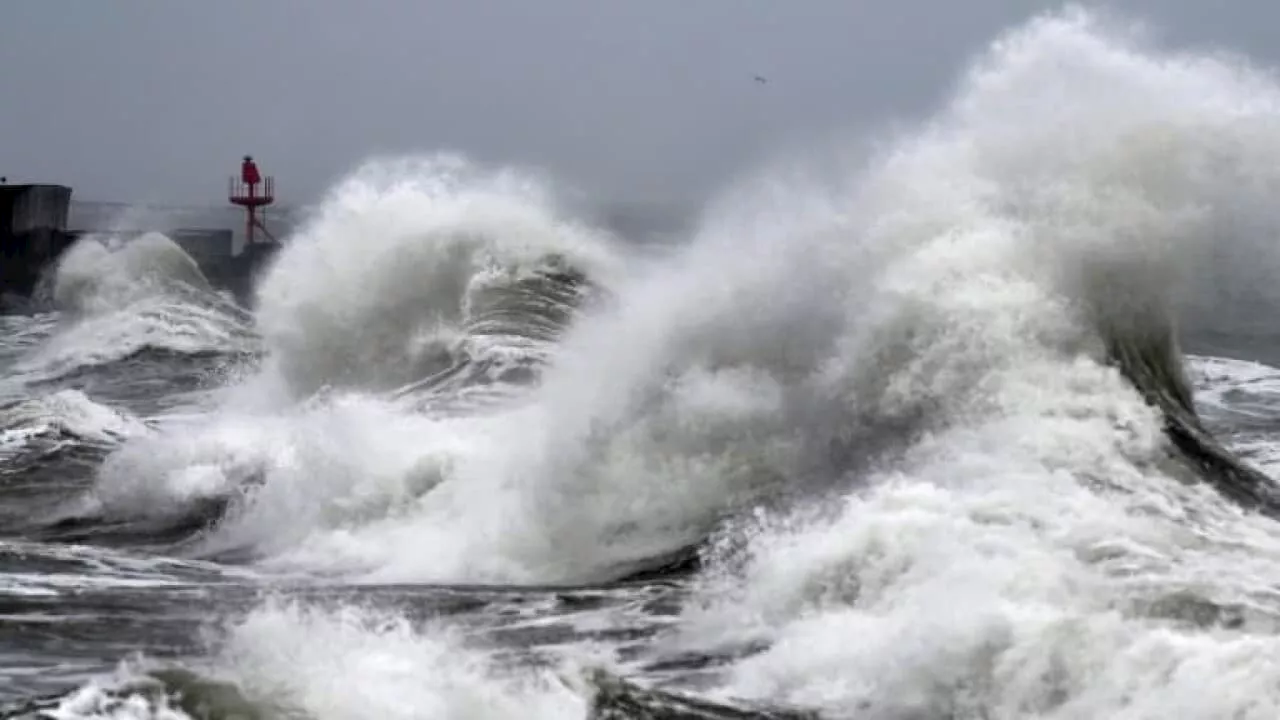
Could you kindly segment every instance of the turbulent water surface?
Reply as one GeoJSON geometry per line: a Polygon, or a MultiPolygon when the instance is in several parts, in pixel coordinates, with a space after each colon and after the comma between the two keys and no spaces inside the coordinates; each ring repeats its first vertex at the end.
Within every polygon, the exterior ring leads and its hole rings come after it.
{"type": "Polygon", "coordinates": [[[515,171],[481,169],[451,156],[370,164],[334,188],[265,273],[250,313],[210,288],[191,260],[161,234],[115,248],[86,238],[43,283],[32,314],[0,317],[0,716],[34,718],[1274,718],[1280,711],[1280,498],[1270,477],[1280,464],[1279,285],[1280,85],[1242,60],[1167,52],[1073,12],[1038,19],[999,38],[969,68],[935,114],[845,166],[764,172],[723,192],[679,241],[655,250],[562,210],[550,188],[515,171]]]}

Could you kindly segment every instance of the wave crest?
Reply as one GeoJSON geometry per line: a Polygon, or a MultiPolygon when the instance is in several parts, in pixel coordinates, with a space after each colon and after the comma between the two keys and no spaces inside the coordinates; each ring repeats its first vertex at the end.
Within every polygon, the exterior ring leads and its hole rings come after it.
{"type": "MultiPolygon", "coordinates": [[[[305,395],[327,385],[367,389],[388,389],[411,383],[455,365],[467,354],[463,340],[494,329],[493,297],[505,286],[514,295],[525,278],[553,275],[560,266],[603,282],[612,260],[609,240],[600,234],[560,218],[545,191],[536,181],[508,172],[486,172],[453,157],[366,165],[336,188],[314,217],[293,237],[264,278],[259,291],[258,324],[277,370],[294,392],[305,395]]],[[[506,325],[508,335],[532,333],[531,318],[506,325]]],[[[557,305],[553,287],[542,293],[543,305],[557,305]]]]}
{"type": "Polygon", "coordinates": [[[180,246],[161,233],[151,232],[111,247],[96,236],[86,236],[66,251],[57,265],[52,286],[52,299],[57,309],[80,314],[96,314],[121,309],[144,298],[172,292],[212,293],[211,287],[196,263],[180,246]]]}

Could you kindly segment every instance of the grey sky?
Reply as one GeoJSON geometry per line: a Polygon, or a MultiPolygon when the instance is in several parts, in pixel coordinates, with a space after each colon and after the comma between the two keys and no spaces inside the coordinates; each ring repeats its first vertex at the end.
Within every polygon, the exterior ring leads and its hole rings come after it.
{"type": "MultiPolygon", "coordinates": [[[[533,164],[603,199],[686,199],[703,194],[766,151],[871,122],[920,115],[954,79],[957,66],[1001,30],[1061,4],[1028,0],[448,0],[10,0],[0,13],[0,173],[15,181],[70,183],[80,199],[217,205],[242,153],[256,154],[286,200],[306,202],[367,155],[451,149],[485,161],[533,164]],[[765,86],[752,82],[756,73],[770,78],[765,86]]],[[[1126,0],[1112,4],[1151,21],[1175,40],[1234,48],[1264,63],[1276,62],[1280,4],[1265,0],[1126,0]]]]}

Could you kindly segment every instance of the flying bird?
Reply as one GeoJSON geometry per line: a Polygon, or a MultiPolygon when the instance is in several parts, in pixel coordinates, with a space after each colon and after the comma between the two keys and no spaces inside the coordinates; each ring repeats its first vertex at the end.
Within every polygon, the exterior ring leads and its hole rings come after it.
{"type": "Polygon", "coordinates": [[[762,76],[758,75],[754,75],[754,79],[756,83],[763,84],[767,83],[767,79],[762,76]]]}

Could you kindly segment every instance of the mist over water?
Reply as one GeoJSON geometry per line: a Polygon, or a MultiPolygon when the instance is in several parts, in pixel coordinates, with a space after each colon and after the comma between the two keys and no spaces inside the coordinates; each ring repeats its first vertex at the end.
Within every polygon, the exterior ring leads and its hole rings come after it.
{"type": "MultiPolygon", "coordinates": [[[[149,654],[52,701],[66,717],[184,717],[194,696],[215,704],[219,718],[244,710],[301,717],[606,717],[609,708],[676,718],[679,699],[651,688],[698,693],[720,718],[733,706],[843,718],[1057,718],[1272,717],[1280,706],[1276,667],[1280,538],[1273,520],[1239,506],[1230,491],[1245,460],[1209,464],[1208,426],[1226,446],[1273,470],[1279,370],[1222,358],[1183,358],[1180,338],[1265,344],[1275,303],[1272,190],[1280,183],[1280,84],[1241,58],[1166,51],[1132,28],[1073,9],[1014,27],[979,54],[935,112],[834,172],[790,162],[728,186],[683,242],[657,253],[580,219],[543,179],[446,155],[367,164],[335,187],[292,237],[262,280],[251,325],[213,300],[188,257],[160,235],[115,251],[91,244],[71,250],[54,280],[60,314],[33,320],[9,381],[29,396],[0,412],[0,467],[35,468],[50,448],[93,448],[101,454],[74,466],[81,484],[26,522],[50,538],[47,562],[107,587],[147,587],[215,602],[202,588],[249,587],[255,595],[222,604],[201,640],[168,655],[149,654]],[[206,355],[236,359],[209,371],[217,379],[163,406],[115,404],[37,384],[100,367],[143,396],[138,347],[168,351],[144,367],[180,368],[206,355]],[[594,668],[636,683],[610,692],[594,668]],[[131,352],[109,352],[104,337],[129,339],[131,352]],[[159,693],[127,685],[150,674],[159,693]]],[[[64,574],[14,573],[22,593],[58,592],[64,574]]]]}

